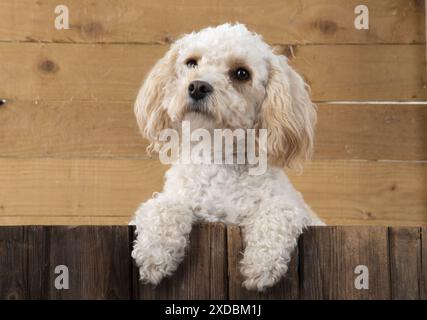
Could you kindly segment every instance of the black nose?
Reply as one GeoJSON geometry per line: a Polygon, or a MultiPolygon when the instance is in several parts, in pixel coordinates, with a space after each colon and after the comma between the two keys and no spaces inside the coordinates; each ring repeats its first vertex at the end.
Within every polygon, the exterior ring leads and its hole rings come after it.
{"type": "Polygon", "coordinates": [[[188,88],[189,93],[190,97],[194,99],[195,100],[200,100],[204,98],[210,93],[213,91],[213,87],[208,83],[203,81],[195,81],[191,82],[188,88]]]}

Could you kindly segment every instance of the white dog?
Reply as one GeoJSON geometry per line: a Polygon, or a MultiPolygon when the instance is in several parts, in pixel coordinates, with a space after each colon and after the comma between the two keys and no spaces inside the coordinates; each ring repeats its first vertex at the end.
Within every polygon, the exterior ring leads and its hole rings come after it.
{"type": "Polygon", "coordinates": [[[174,164],[166,174],[164,190],[140,206],[134,219],[137,236],[132,254],[139,268],[141,280],[156,284],[164,277],[172,274],[183,259],[193,223],[200,220],[215,221],[242,226],[245,249],[241,265],[241,272],[245,279],[243,285],[248,289],[262,290],[275,284],[287,272],[287,265],[298,238],[306,226],[322,223],[306,204],[301,196],[293,187],[283,170],[283,166],[294,167],[310,156],[313,148],[314,128],[316,120],[316,110],[310,99],[303,79],[288,65],[286,57],[275,54],[271,47],[264,42],[260,36],[249,31],[241,24],[225,24],[220,26],[185,35],[174,43],[166,54],[152,69],[139,92],[135,105],[136,118],[142,133],[151,143],[149,150],[159,152],[164,144],[159,137],[162,130],[168,128],[179,129],[183,120],[191,122],[191,128],[218,129],[267,129],[268,139],[266,148],[269,162],[266,172],[261,175],[248,175],[249,165],[229,164],[174,164]]]}

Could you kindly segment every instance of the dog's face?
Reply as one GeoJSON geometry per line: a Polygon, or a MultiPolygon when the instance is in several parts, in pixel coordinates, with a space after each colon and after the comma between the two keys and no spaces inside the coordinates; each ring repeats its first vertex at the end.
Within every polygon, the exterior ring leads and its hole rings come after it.
{"type": "Polygon", "coordinates": [[[309,155],[313,144],[313,133],[316,116],[314,107],[310,100],[303,80],[288,65],[285,57],[277,55],[258,35],[250,32],[241,24],[234,25],[226,24],[213,28],[208,28],[196,33],[186,35],[174,43],[166,54],[152,69],[140,91],[135,106],[137,120],[142,132],[151,142],[157,152],[161,144],[158,138],[162,129],[179,127],[182,120],[190,121],[192,128],[216,129],[221,128],[268,129],[268,157],[280,165],[288,165],[309,155]]]}
{"type": "Polygon", "coordinates": [[[173,67],[176,73],[175,79],[170,82],[171,94],[165,93],[165,105],[169,115],[173,121],[189,120],[198,127],[209,128],[228,128],[232,129],[241,128],[245,129],[254,127],[258,113],[265,95],[268,78],[268,47],[256,36],[251,34],[241,26],[228,27],[228,25],[217,28],[206,29],[198,33],[187,35],[175,43],[171,50],[176,52],[177,56],[173,67]]]}

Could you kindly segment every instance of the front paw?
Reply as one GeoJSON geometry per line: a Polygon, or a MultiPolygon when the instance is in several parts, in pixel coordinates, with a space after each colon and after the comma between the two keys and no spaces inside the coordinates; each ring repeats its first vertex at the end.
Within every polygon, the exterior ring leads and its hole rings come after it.
{"type": "Polygon", "coordinates": [[[274,286],[285,274],[287,270],[287,264],[283,261],[262,261],[262,259],[252,259],[244,258],[241,262],[241,272],[245,279],[242,284],[246,289],[251,290],[256,290],[261,292],[270,287],[274,286]]]}
{"type": "Polygon", "coordinates": [[[179,263],[174,261],[171,255],[167,251],[149,249],[145,248],[137,243],[135,243],[132,253],[132,257],[134,258],[137,265],[139,269],[140,280],[146,283],[150,283],[154,285],[158,285],[164,277],[169,276],[177,269],[179,263]]]}

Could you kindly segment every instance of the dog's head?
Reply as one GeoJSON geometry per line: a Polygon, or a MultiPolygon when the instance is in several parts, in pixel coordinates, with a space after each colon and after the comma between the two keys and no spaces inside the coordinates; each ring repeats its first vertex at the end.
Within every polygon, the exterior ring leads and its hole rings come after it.
{"type": "Polygon", "coordinates": [[[315,107],[311,102],[303,79],[287,64],[287,57],[275,54],[272,48],[264,42],[260,36],[249,31],[241,24],[225,24],[217,27],[204,29],[199,32],[185,35],[174,43],[164,57],[159,60],[148,75],[138,95],[135,105],[135,111],[138,123],[142,133],[151,143],[151,149],[158,151],[161,145],[159,138],[160,131],[167,128],[177,128],[184,119],[190,121],[192,128],[219,129],[268,129],[267,151],[269,159],[278,165],[293,165],[309,157],[313,149],[314,127],[316,119],[315,107]]]}

